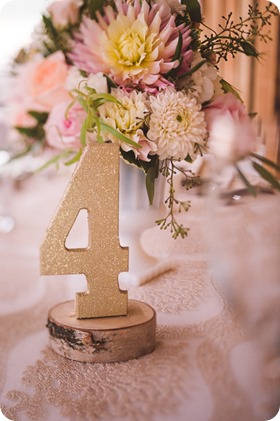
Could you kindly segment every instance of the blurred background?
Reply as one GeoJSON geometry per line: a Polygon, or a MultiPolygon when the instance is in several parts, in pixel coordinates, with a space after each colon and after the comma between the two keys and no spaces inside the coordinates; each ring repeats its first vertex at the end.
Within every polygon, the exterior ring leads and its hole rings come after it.
{"type": "MultiPolygon", "coordinates": [[[[243,55],[238,56],[233,60],[230,59],[226,62],[220,63],[220,72],[226,80],[239,90],[249,112],[257,112],[256,122],[258,129],[258,134],[263,145],[263,153],[269,158],[280,163],[279,133],[280,111],[280,37],[279,18],[272,18],[272,24],[269,29],[272,41],[266,44],[256,41],[256,48],[263,53],[262,58],[258,61],[243,55]]],[[[234,0],[201,0],[203,10],[203,14],[206,18],[208,25],[214,29],[218,29],[218,27],[221,22],[221,16],[227,16],[231,11],[235,19],[241,16],[246,16],[249,4],[259,3],[260,8],[264,8],[269,3],[265,0],[254,1],[234,0]]]]}

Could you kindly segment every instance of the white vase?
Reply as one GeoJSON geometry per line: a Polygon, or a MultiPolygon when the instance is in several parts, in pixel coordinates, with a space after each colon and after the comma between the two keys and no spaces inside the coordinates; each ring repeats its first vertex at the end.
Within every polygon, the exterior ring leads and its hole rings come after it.
{"type": "Polygon", "coordinates": [[[171,258],[159,259],[148,254],[145,250],[145,246],[143,242],[143,235],[146,230],[157,226],[154,222],[164,216],[166,211],[164,202],[166,187],[166,178],[161,175],[156,179],[155,194],[152,207],[149,203],[145,183],[145,173],[139,169],[120,160],[120,240],[121,246],[129,246],[129,268],[128,272],[124,272],[119,275],[119,281],[121,289],[126,289],[132,286],[137,286],[149,281],[168,270],[173,269],[177,262],[171,258]]]}

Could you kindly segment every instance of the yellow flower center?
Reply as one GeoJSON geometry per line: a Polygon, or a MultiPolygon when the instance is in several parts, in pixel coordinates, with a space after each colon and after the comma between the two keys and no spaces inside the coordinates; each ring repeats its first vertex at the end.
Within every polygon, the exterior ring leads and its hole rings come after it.
{"type": "Polygon", "coordinates": [[[118,74],[123,73],[122,78],[130,77],[134,75],[138,75],[140,76],[144,69],[148,68],[152,65],[158,54],[157,45],[159,41],[158,40],[155,33],[150,33],[150,31],[145,20],[144,14],[140,14],[137,19],[131,22],[130,18],[126,16],[118,16],[116,20],[110,23],[103,39],[103,58],[104,60],[110,68],[113,74],[118,74]]]}
{"type": "Polygon", "coordinates": [[[130,66],[139,65],[142,61],[146,55],[144,51],[144,43],[139,34],[134,32],[130,29],[123,33],[116,45],[116,51],[119,56],[119,63],[126,66],[130,66]]]}

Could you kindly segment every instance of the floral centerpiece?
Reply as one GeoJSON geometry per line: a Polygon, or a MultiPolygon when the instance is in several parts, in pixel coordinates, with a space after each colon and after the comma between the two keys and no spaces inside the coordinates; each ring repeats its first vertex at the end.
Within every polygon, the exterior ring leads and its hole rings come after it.
{"type": "Polygon", "coordinates": [[[237,91],[219,75],[219,62],[240,53],[257,58],[261,55],[253,45],[256,35],[266,43],[270,38],[264,28],[278,12],[270,2],[262,13],[257,6],[249,6],[248,15],[234,23],[231,13],[223,19],[218,33],[209,29],[203,19],[198,0],[123,0],[63,0],[55,2],[48,7],[39,26],[35,29],[31,45],[19,53],[14,62],[9,98],[9,113],[12,126],[20,133],[24,147],[20,154],[29,153],[36,148],[50,148],[57,152],[46,165],[60,162],[69,165],[78,161],[86,142],[101,142],[108,141],[120,144],[120,155],[125,162],[135,165],[146,173],[146,185],[150,204],[153,200],[155,180],[161,172],[169,184],[169,192],[166,202],[168,209],[166,217],[156,222],[162,228],[170,228],[174,238],[187,235],[188,229],[177,222],[175,210],[189,209],[189,201],[179,201],[174,188],[174,175],[180,170],[185,176],[187,189],[199,183],[199,179],[194,172],[178,164],[183,161],[194,162],[198,156],[211,153],[223,164],[234,164],[241,178],[254,195],[254,189],[238,166],[238,160],[250,157],[255,170],[279,190],[279,183],[262,164],[277,167],[273,163],[255,153],[256,137],[251,120],[237,91]]]}

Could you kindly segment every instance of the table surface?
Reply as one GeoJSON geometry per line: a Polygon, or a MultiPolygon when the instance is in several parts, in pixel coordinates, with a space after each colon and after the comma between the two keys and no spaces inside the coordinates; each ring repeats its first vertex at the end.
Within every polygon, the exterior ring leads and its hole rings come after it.
{"type": "Polygon", "coordinates": [[[129,297],[141,300],[151,305],[157,312],[157,345],[154,352],[141,358],[122,363],[106,364],[88,364],[68,360],[56,354],[49,348],[46,322],[48,310],[57,303],[73,298],[76,291],[85,289],[84,280],[76,276],[39,276],[39,248],[47,227],[67,184],[68,177],[63,175],[32,177],[10,194],[9,205],[16,222],[14,230],[8,234],[0,234],[0,406],[4,414],[12,420],[67,421],[113,420],[118,421],[221,421],[263,421],[273,418],[279,407],[280,374],[279,253],[280,230],[279,211],[280,195],[262,195],[256,199],[246,198],[231,206],[221,203],[214,209],[208,199],[191,193],[192,207],[188,214],[180,216],[191,229],[188,239],[172,240],[168,232],[153,228],[144,233],[143,239],[147,252],[162,259],[168,255],[178,258],[178,267],[159,276],[147,284],[129,290],[129,297]]]}

